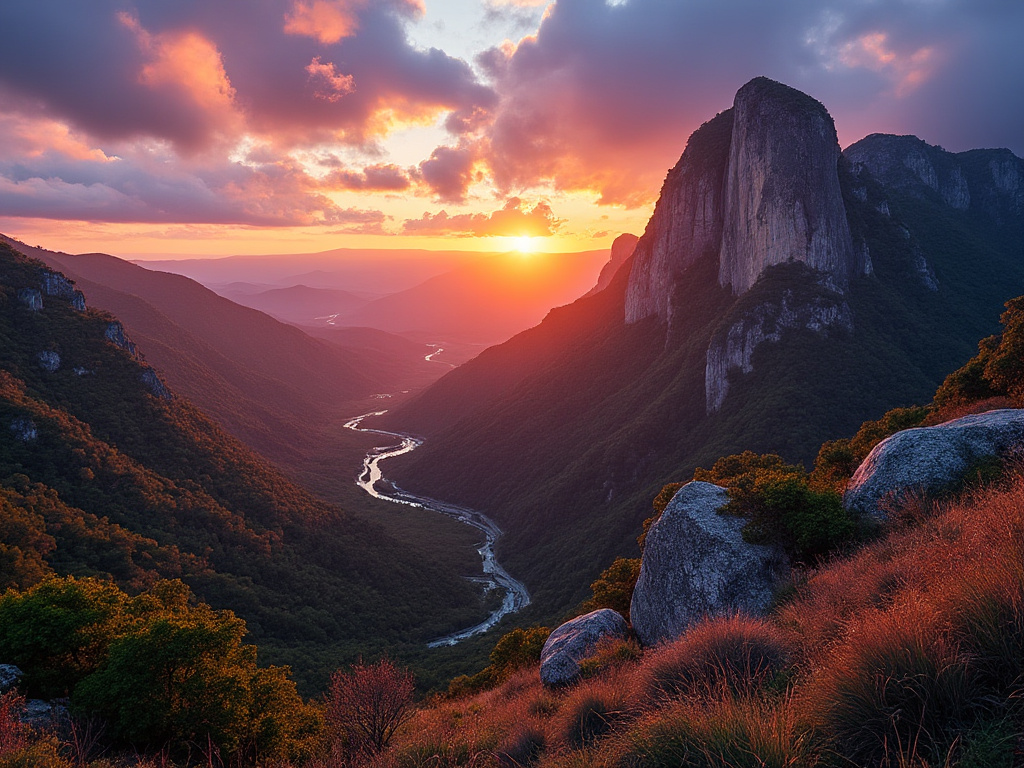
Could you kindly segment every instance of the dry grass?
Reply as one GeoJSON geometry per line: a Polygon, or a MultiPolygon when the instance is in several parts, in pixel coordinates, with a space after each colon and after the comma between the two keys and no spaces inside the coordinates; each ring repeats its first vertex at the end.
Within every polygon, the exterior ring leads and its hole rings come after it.
{"type": "Polygon", "coordinates": [[[1024,481],[1019,470],[998,487],[969,493],[959,500],[918,504],[884,537],[846,559],[823,565],[798,586],[796,596],[765,621],[733,616],[703,623],[670,645],[648,652],[637,662],[625,656],[600,665],[596,675],[564,690],[544,690],[534,669],[522,671],[497,690],[420,711],[399,742],[397,766],[436,765],[651,768],[677,766],[736,768],[854,765],[902,768],[1009,766],[1020,731],[1024,693],[1024,481]]]}

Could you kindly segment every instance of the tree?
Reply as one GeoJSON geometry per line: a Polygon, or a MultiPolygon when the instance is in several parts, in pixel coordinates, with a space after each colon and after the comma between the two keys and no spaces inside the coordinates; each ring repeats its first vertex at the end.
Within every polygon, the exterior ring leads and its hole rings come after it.
{"type": "Polygon", "coordinates": [[[640,572],[641,560],[637,558],[620,558],[615,560],[591,585],[593,597],[584,604],[584,608],[589,611],[605,608],[609,608],[621,613],[628,621],[631,600],[640,572]]]}
{"type": "Polygon", "coordinates": [[[333,740],[337,745],[344,736],[352,747],[378,753],[387,747],[397,730],[413,716],[414,677],[407,669],[400,668],[386,657],[374,664],[355,663],[348,672],[336,671],[331,679],[327,699],[326,719],[329,727],[334,731],[333,740]]]}

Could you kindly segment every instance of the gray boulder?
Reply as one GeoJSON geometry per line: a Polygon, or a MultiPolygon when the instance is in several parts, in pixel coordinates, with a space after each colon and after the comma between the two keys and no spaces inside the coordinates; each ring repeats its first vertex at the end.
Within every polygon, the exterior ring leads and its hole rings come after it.
{"type": "Polygon", "coordinates": [[[1024,410],[1004,409],[963,417],[937,426],[909,429],[896,433],[875,446],[854,474],[844,495],[844,504],[849,511],[879,518],[886,517],[888,503],[897,502],[911,492],[932,493],[957,482],[974,463],[987,458],[1002,457],[1024,449],[1024,410]]]}
{"type": "Polygon", "coordinates": [[[30,699],[26,703],[21,716],[22,723],[38,730],[48,730],[66,726],[69,720],[69,714],[67,706],[57,701],[47,701],[39,699],[30,699]]]}
{"type": "Polygon", "coordinates": [[[51,351],[42,351],[37,354],[37,358],[40,366],[46,371],[51,373],[55,372],[60,368],[61,362],[61,357],[57,352],[51,351]]]}
{"type": "Polygon", "coordinates": [[[581,662],[593,654],[598,643],[605,638],[625,639],[628,629],[627,621],[617,612],[610,609],[600,609],[566,622],[553,631],[543,646],[541,656],[540,675],[543,683],[550,686],[563,685],[573,681],[579,674],[581,662]]]}
{"type": "Polygon", "coordinates": [[[17,686],[20,680],[24,676],[22,671],[18,666],[7,664],[0,664],[0,693],[4,693],[17,686]]]}
{"type": "Polygon", "coordinates": [[[32,442],[38,438],[38,430],[36,425],[33,420],[23,417],[17,417],[10,422],[10,429],[14,434],[15,438],[23,442],[32,442]]]}
{"type": "Polygon", "coordinates": [[[780,547],[749,544],[740,535],[747,519],[718,512],[729,501],[726,490],[714,484],[694,481],[681,487],[647,535],[640,573],[630,607],[631,622],[641,644],[651,646],[677,638],[688,628],[705,617],[723,615],[739,611],[754,615],[764,613],[770,605],[776,585],[788,570],[788,559],[780,547]]]}

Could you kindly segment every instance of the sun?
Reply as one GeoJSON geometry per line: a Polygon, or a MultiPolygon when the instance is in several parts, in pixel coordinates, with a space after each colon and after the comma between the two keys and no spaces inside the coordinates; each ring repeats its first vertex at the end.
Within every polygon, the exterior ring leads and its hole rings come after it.
{"type": "Polygon", "coordinates": [[[536,238],[529,236],[518,236],[511,239],[515,250],[522,254],[531,254],[536,251],[537,247],[536,238]]]}

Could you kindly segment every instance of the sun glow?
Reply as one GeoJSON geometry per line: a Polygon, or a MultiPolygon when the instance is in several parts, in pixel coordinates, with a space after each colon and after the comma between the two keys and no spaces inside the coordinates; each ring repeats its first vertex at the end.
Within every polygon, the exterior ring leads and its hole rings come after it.
{"type": "Polygon", "coordinates": [[[514,250],[524,255],[532,254],[537,250],[539,238],[529,236],[511,237],[514,250]]]}

